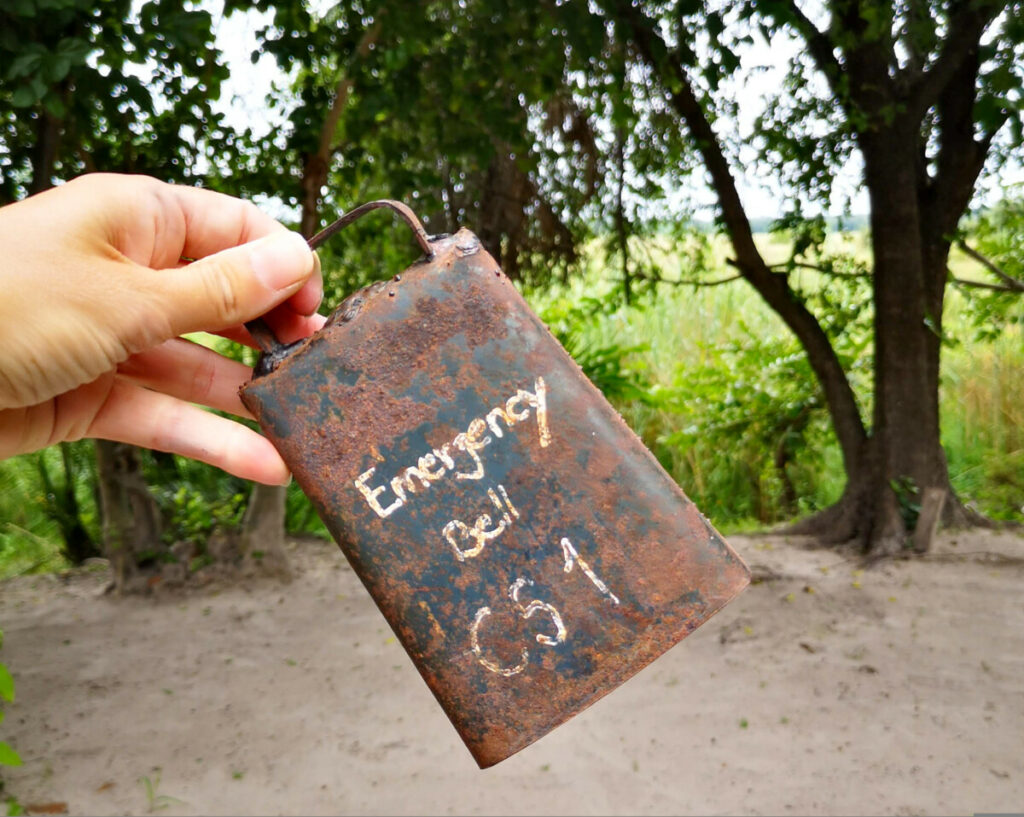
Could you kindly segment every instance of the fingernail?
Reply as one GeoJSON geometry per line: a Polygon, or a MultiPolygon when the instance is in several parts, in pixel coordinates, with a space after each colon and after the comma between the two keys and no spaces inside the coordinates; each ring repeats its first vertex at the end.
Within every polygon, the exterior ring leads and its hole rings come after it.
{"type": "Polygon", "coordinates": [[[301,235],[294,232],[288,232],[265,237],[250,244],[251,264],[253,272],[258,279],[271,290],[282,290],[308,278],[313,268],[314,260],[312,252],[301,235]]]}
{"type": "Polygon", "coordinates": [[[318,253],[313,251],[314,267],[313,275],[316,280],[316,301],[312,311],[315,312],[321,304],[324,294],[322,272],[321,262],[318,253]]]}

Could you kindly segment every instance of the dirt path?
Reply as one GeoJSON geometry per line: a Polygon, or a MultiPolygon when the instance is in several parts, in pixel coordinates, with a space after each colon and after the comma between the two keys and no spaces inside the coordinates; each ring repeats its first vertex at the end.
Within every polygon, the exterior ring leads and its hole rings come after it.
{"type": "Polygon", "coordinates": [[[23,768],[2,771],[7,788],[24,805],[64,802],[75,814],[415,814],[958,813],[1024,810],[1024,539],[1012,533],[945,536],[928,561],[891,563],[863,572],[839,555],[776,538],[732,538],[732,542],[765,581],[756,584],[722,613],[626,685],[532,747],[487,772],[479,771],[353,574],[332,546],[302,542],[292,546],[300,576],[288,587],[256,582],[162,598],[117,601],[96,595],[106,576],[30,577],[0,585],[0,625],[7,632],[3,655],[15,675],[19,694],[0,732],[26,759],[23,768]]]}

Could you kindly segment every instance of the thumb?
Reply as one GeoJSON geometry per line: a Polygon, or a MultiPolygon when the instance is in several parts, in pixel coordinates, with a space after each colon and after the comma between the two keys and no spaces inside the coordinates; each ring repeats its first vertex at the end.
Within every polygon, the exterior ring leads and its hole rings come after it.
{"type": "Polygon", "coordinates": [[[196,331],[215,331],[239,324],[264,314],[297,292],[314,272],[314,255],[300,234],[288,231],[281,231],[254,241],[213,254],[177,270],[161,271],[160,277],[164,285],[164,308],[174,336],[196,331]]]}

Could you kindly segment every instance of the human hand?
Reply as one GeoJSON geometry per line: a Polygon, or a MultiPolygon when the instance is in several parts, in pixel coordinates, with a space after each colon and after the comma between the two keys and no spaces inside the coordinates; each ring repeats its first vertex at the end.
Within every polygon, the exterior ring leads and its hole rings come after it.
{"type": "Polygon", "coordinates": [[[286,466],[270,442],[244,425],[197,408],[196,403],[250,418],[236,391],[250,376],[249,368],[179,336],[202,330],[252,344],[242,324],[262,314],[284,343],[307,336],[324,324],[316,311],[323,293],[318,261],[302,239],[247,202],[206,190],[163,183],[147,177],[93,174],[0,209],[0,459],[62,442],[90,437],[120,441],[195,458],[245,478],[278,485],[290,479],[286,466]]]}

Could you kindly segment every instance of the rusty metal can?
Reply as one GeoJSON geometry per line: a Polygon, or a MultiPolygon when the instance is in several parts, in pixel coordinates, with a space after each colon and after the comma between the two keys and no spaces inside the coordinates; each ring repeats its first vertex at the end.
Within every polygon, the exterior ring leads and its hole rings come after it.
{"type": "Polygon", "coordinates": [[[480,766],[491,766],[526,746],[599,699],[690,633],[748,585],[749,571],[544,326],[470,231],[429,241],[430,256],[394,277],[350,296],[315,336],[266,359],[241,396],[280,452],[480,766]]]}

